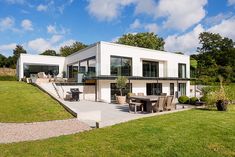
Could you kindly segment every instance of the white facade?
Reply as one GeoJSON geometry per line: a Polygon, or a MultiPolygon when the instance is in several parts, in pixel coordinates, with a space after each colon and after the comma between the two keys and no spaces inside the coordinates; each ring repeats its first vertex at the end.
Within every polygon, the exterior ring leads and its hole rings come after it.
{"type": "Polygon", "coordinates": [[[79,66],[81,61],[85,60],[88,58],[95,58],[95,67],[97,83],[97,100],[100,101],[111,102],[111,83],[115,83],[115,79],[102,79],[102,76],[107,76],[107,77],[111,75],[111,56],[127,57],[132,59],[132,76],[141,78],[143,75],[143,61],[149,61],[158,62],[159,66],[159,79],[153,80],[149,79],[133,80],[129,80],[132,85],[132,93],[142,93],[146,94],[146,83],[162,83],[162,93],[170,94],[170,83],[174,83],[174,92],[179,90],[178,83],[186,83],[186,95],[190,97],[190,61],[189,56],[167,52],[153,50],[142,48],[123,45],[105,42],[99,42],[95,44],[71,55],[66,57],[60,57],[22,54],[19,59],[18,63],[18,67],[19,79],[24,77],[23,69],[24,71],[24,64],[35,64],[44,65],[42,64],[51,65],[59,65],[59,76],[64,71],[68,74],[68,66],[73,65],[79,66]],[[185,79],[178,79],[178,64],[186,64],[186,75],[185,79]]]}

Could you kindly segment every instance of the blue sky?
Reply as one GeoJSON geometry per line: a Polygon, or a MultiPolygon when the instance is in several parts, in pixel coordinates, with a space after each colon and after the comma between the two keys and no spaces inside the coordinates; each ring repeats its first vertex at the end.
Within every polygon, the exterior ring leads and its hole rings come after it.
{"type": "Polygon", "coordinates": [[[198,34],[204,31],[209,31],[215,33],[219,33],[224,36],[231,38],[235,41],[235,0],[153,0],[0,0],[0,53],[7,56],[12,55],[12,50],[16,44],[21,44],[29,53],[36,54],[40,53],[47,49],[55,49],[57,52],[62,45],[69,45],[75,41],[79,41],[90,44],[100,41],[114,41],[123,34],[128,33],[147,32],[153,32],[165,39],[165,50],[170,51],[181,51],[187,54],[195,53],[197,47],[201,45],[198,44],[198,34]]]}

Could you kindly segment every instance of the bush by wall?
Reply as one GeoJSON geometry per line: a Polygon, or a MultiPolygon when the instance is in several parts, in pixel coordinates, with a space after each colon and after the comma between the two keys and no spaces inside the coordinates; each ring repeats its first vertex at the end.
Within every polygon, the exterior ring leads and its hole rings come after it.
{"type": "Polygon", "coordinates": [[[15,76],[9,76],[5,75],[7,76],[0,76],[0,81],[17,81],[17,77],[15,76]]]}
{"type": "Polygon", "coordinates": [[[191,97],[189,101],[191,103],[189,104],[195,105],[198,100],[198,98],[196,97],[191,97]]]}
{"type": "Polygon", "coordinates": [[[182,104],[186,104],[189,103],[189,97],[185,96],[181,96],[178,98],[178,102],[182,104]]]}

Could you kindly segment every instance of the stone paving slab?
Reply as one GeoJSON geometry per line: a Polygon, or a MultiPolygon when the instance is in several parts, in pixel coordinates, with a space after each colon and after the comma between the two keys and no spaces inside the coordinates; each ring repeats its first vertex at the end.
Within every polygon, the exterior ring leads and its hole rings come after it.
{"type": "Polygon", "coordinates": [[[77,133],[91,129],[88,125],[74,118],[75,119],[59,120],[43,122],[23,123],[0,123],[0,143],[10,143],[14,142],[27,141],[43,139],[65,135],[77,133]]]}

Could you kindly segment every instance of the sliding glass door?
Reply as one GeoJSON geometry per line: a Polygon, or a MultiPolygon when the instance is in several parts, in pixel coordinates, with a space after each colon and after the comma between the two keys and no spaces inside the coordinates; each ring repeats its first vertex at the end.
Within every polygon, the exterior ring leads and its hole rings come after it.
{"type": "Polygon", "coordinates": [[[162,92],[162,83],[147,83],[146,86],[146,91],[147,95],[160,95],[162,92]]]}

